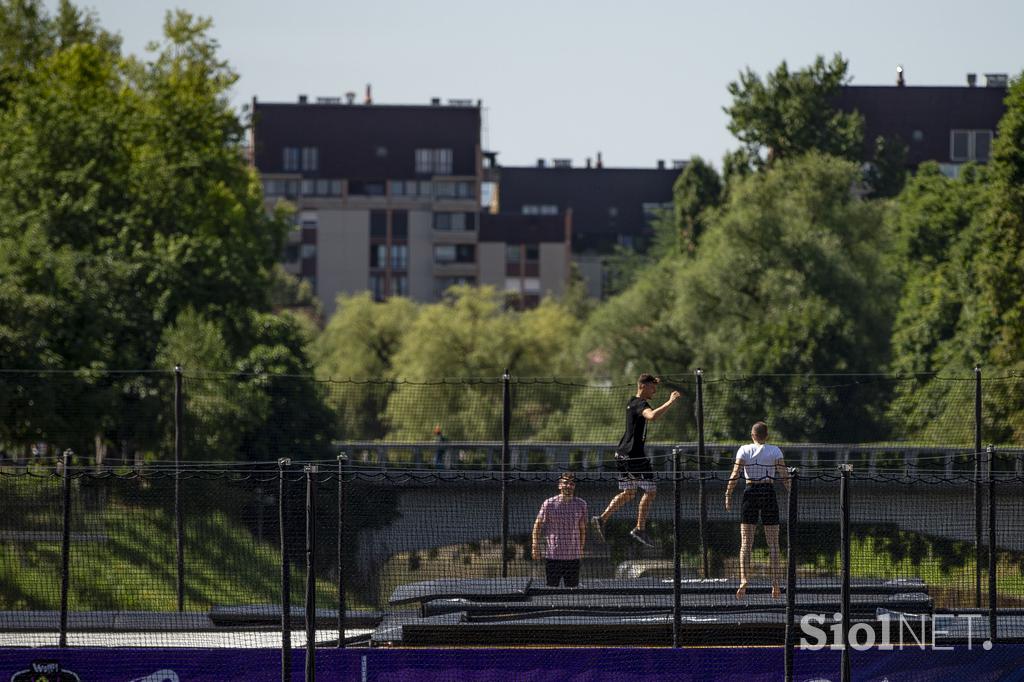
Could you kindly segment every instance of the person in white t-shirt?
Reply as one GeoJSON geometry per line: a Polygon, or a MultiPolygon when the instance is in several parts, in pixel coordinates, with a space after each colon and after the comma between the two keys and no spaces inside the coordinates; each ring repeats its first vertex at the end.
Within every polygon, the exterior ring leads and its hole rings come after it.
{"type": "Polygon", "coordinates": [[[740,585],[735,595],[739,599],[745,597],[748,583],[749,561],[758,521],[762,523],[770,555],[770,571],[773,597],[778,598],[781,594],[779,579],[779,508],[773,483],[776,478],[780,479],[788,492],[790,483],[782,452],[777,446],[767,444],[768,426],[760,420],[752,426],[751,433],[752,443],[739,448],[725,495],[725,510],[730,511],[733,490],[742,475],[746,482],[742,499],[741,512],[740,585]]]}

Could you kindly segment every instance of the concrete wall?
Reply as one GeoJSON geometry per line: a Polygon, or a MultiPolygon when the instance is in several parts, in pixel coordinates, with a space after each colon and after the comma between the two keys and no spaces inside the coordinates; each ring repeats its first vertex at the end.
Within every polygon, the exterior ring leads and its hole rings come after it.
{"type": "Polygon", "coordinates": [[[585,283],[587,295],[592,298],[600,299],[602,296],[602,278],[603,268],[601,256],[593,255],[576,255],[574,260],[585,283]]]}
{"type": "Polygon", "coordinates": [[[368,290],[369,280],[369,210],[332,210],[320,209],[319,218],[317,256],[317,294],[323,304],[325,317],[331,316],[336,308],[335,299],[339,293],[355,293],[368,290]]]}
{"type": "Polygon", "coordinates": [[[542,243],[539,247],[539,265],[541,294],[546,295],[561,295],[565,291],[568,278],[569,246],[564,243],[542,243]]]}
{"type": "Polygon", "coordinates": [[[477,248],[477,252],[479,271],[479,285],[492,285],[500,291],[504,291],[506,264],[506,246],[504,242],[480,242],[477,248]]]}
{"type": "Polygon", "coordinates": [[[433,236],[432,211],[416,211],[410,210],[408,216],[408,236],[409,258],[408,268],[409,288],[409,297],[413,300],[422,302],[435,300],[434,293],[433,262],[433,236]]]}

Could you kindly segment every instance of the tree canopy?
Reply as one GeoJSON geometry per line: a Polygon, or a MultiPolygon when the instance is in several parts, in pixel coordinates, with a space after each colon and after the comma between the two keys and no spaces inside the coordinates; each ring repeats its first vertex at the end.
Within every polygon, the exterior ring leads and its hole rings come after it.
{"type": "Polygon", "coordinates": [[[723,109],[730,117],[728,129],[741,142],[746,161],[756,168],[767,166],[780,159],[797,156],[814,150],[850,160],[858,160],[863,142],[863,117],[857,113],[842,112],[834,106],[833,99],[841,86],[849,82],[848,63],[839,53],[828,62],[820,55],[811,66],[791,72],[785,60],[764,78],[748,68],[727,88],[734,101],[723,109]]]}
{"type": "MultiPolygon", "coordinates": [[[[105,369],[154,369],[159,364],[196,358],[223,370],[295,371],[307,366],[302,345],[290,331],[276,331],[269,351],[262,332],[290,322],[259,317],[270,313],[269,292],[288,223],[264,209],[260,182],[240,155],[245,127],[228,102],[228,90],[238,77],[217,53],[209,22],[181,11],[167,14],[162,40],[153,43],[149,60],[120,55],[119,40],[99,28],[94,17],[62,1],[56,16],[49,16],[38,1],[20,0],[0,6],[0,298],[0,346],[7,369],[89,369],[64,396],[86,395],[105,404],[68,410],[79,418],[66,426],[58,439],[78,445],[103,435],[97,413],[115,413],[126,399],[159,410],[166,402],[139,399],[152,391],[135,380],[103,391],[105,369]]],[[[38,432],[46,414],[35,411],[8,428],[10,438],[58,436],[38,432]]],[[[161,440],[141,431],[117,436],[135,447],[158,448],[161,440]]],[[[26,387],[18,382],[0,387],[0,394],[19,395],[26,387]]]]}

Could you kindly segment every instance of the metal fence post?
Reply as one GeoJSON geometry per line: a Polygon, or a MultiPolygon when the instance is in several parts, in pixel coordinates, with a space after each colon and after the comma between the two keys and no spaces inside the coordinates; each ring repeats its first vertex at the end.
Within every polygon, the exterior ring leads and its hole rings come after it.
{"type": "Polygon", "coordinates": [[[62,461],[63,465],[62,476],[62,506],[61,563],[60,612],[59,631],[59,648],[67,647],[68,617],[69,582],[70,546],[71,505],[71,491],[70,470],[72,451],[67,449],[63,454],[62,461]]]}
{"type": "Polygon", "coordinates": [[[343,452],[338,455],[338,470],[337,493],[338,498],[337,517],[337,550],[338,572],[338,648],[345,648],[346,619],[347,617],[345,575],[343,562],[344,554],[345,506],[346,502],[345,477],[348,461],[347,453],[343,452]]]}
{"type": "Polygon", "coordinates": [[[183,515],[180,497],[180,484],[181,464],[184,448],[184,410],[183,373],[181,365],[176,365],[174,372],[174,500],[175,535],[176,539],[176,570],[177,608],[180,613],[184,611],[185,598],[184,575],[185,568],[184,555],[184,538],[183,515]]]}
{"type": "Polygon", "coordinates": [[[995,643],[997,636],[997,595],[996,572],[997,547],[996,542],[996,483],[992,468],[993,468],[995,450],[993,445],[989,445],[987,449],[988,473],[988,482],[989,486],[988,495],[989,517],[988,540],[988,596],[990,641],[995,643]]]}
{"type": "Polygon", "coordinates": [[[306,628],[306,647],[305,678],[306,682],[315,682],[316,613],[316,583],[315,564],[316,554],[315,550],[316,540],[316,475],[319,468],[315,465],[305,465],[304,470],[306,481],[306,561],[307,565],[305,614],[306,628]]]}
{"type": "Polygon", "coordinates": [[[974,369],[975,379],[975,405],[974,413],[975,431],[974,454],[974,494],[975,516],[975,608],[981,608],[981,584],[982,562],[981,552],[982,542],[982,474],[981,460],[982,446],[982,376],[980,366],[976,365],[974,369]]]}
{"type": "Polygon", "coordinates": [[[841,678],[843,682],[851,682],[851,668],[849,640],[851,614],[850,609],[851,536],[850,525],[850,502],[849,498],[850,476],[853,468],[852,464],[842,464],[838,467],[841,474],[840,489],[841,535],[841,595],[842,643],[841,678]]]}
{"type": "Polygon", "coordinates": [[[673,511],[673,620],[672,639],[674,648],[680,648],[681,616],[681,536],[682,532],[681,509],[681,447],[677,446],[672,449],[674,502],[673,511]]]}
{"type": "Polygon", "coordinates": [[[278,460],[279,472],[279,489],[278,496],[280,549],[281,557],[281,622],[282,644],[281,660],[282,670],[282,682],[291,682],[291,632],[290,567],[287,549],[286,517],[287,493],[285,473],[287,467],[291,465],[291,459],[282,457],[278,460]]]}
{"type": "Polygon", "coordinates": [[[502,432],[501,483],[501,550],[502,554],[501,575],[502,579],[508,577],[508,542],[509,520],[509,480],[511,409],[510,380],[510,371],[506,368],[503,375],[503,409],[502,432]]]}
{"type": "Polygon", "coordinates": [[[790,481],[790,488],[788,500],[787,551],[787,569],[786,616],[784,672],[786,682],[792,682],[794,674],[793,663],[796,633],[794,624],[797,565],[798,560],[796,547],[797,539],[798,509],[799,468],[793,467],[788,470],[790,481]]]}
{"type": "Polygon", "coordinates": [[[698,532],[700,544],[702,563],[702,577],[706,579],[710,577],[708,539],[708,515],[705,476],[705,455],[703,392],[703,370],[699,368],[696,371],[696,405],[695,403],[698,442],[697,457],[698,484],[699,520],[698,532]]]}

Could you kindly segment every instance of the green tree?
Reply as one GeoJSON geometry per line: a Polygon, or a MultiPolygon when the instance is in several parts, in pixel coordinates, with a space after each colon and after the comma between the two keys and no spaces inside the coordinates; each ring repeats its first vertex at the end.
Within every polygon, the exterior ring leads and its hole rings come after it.
{"type": "Polygon", "coordinates": [[[696,249],[698,241],[706,228],[708,213],[720,204],[723,190],[721,178],[712,166],[698,156],[693,156],[673,185],[673,213],[679,251],[692,254],[696,249]]]}
{"type": "MultiPolygon", "coordinates": [[[[56,16],[47,16],[39,3],[21,0],[0,5],[0,254],[0,338],[6,368],[76,370],[76,385],[63,387],[57,400],[31,401],[36,406],[4,424],[2,437],[43,439],[84,451],[93,440],[133,441],[133,447],[157,451],[167,439],[152,426],[167,423],[164,400],[149,400],[154,394],[166,396],[168,387],[158,375],[113,375],[111,369],[147,369],[168,360],[167,349],[181,348],[182,329],[204,330],[184,312],[215,321],[235,370],[293,371],[307,366],[302,335],[295,336],[294,322],[267,319],[274,268],[288,224],[279,216],[265,213],[259,181],[240,155],[245,129],[229,104],[228,93],[237,76],[218,56],[208,21],[180,12],[167,15],[162,42],[152,44],[153,56],[146,61],[120,55],[117,40],[98,27],[94,17],[63,1],[56,16]]],[[[0,386],[0,402],[19,402],[27,391],[42,391],[21,383],[0,386]]],[[[273,406],[266,414],[287,413],[286,405],[273,406]]],[[[316,401],[316,391],[292,402],[316,401]]],[[[309,428],[309,419],[299,420],[293,428],[309,428]]]]}
{"type": "MultiPolygon", "coordinates": [[[[792,72],[784,61],[764,79],[748,68],[740,74],[739,80],[729,83],[728,90],[734,101],[723,109],[730,117],[728,129],[742,143],[747,162],[755,168],[770,166],[775,160],[802,155],[813,150],[856,161],[860,156],[863,139],[863,117],[858,113],[845,113],[834,107],[833,98],[848,80],[848,62],[838,53],[828,62],[820,55],[811,66],[792,72]]],[[[729,165],[732,174],[742,165],[733,160],[729,165]]]]}
{"type": "MultiPolygon", "coordinates": [[[[1024,146],[1024,77],[1012,80],[1006,99],[1006,112],[1000,122],[991,163],[986,167],[964,166],[956,180],[943,178],[936,167],[923,167],[897,199],[901,254],[907,265],[901,301],[893,335],[894,369],[905,372],[935,373],[921,376],[899,393],[892,407],[892,421],[904,426],[920,440],[945,440],[951,424],[962,423],[972,407],[971,368],[980,363],[987,381],[983,393],[986,438],[998,442],[1016,442],[1024,432],[1024,382],[1020,377],[1024,344],[1024,306],[1021,295],[1024,290],[1024,146]],[[951,391],[951,380],[958,377],[968,387],[951,391]]],[[[957,445],[973,445],[971,429],[964,429],[957,445]]]]}
{"type": "Polygon", "coordinates": [[[903,188],[908,177],[907,164],[908,146],[897,136],[890,137],[878,136],[874,141],[873,158],[866,173],[866,182],[872,190],[872,196],[880,198],[885,197],[892,197],[898,195],[903,188]]]}
{"type": "MultiPolygon", "coordinates": [[[[507,368],[517,377],[565,376],[573,366],[567,351],[567,339],[575,338],[580,324],[577,318],[555,299],[545,299],[537,308],[525,311],[507,310],[502,297],[490,287],[457,286],[449,290],[449,296],[444,302],[423,306],[402,340],[401,346],[393,358],[393,374],[411,383],[397,383],[392,386],[385,417],[390,438],[420,440],[428,437],[434,425],[441,425],[446,435],[453,440],[475,439],[498,440],[501,436],[502,389],[500,377],[507,368]]],[[[524,424],[521,438],[546,429],[552,392],[536,390],[531,395],[522,395],[520,405],[533,404],[526,411],[534,414],[529,427],[524,424]]]]}
{"type": "Polygon", "coordinates": [[[327,326],[312,345],[311,350],[316,376],[326,383],[328,403],[336,415],[343,438],[351,440],[382,438],[387,428],[382,420],[390,391],[389,381],[396,378],[393,363],[394,357],[415,322],[420,308],[405,297],[393,297],[382,303],[375,303],[367,292],[359,295],[338,297],[336,310],[327,326]]]}
{"type": "Polygon", "coordinates": [[[808,386],[802,375],[816,373],[874,372],[885,366],[897,282],[880,255],[891,249],[891,240],[883,222],[883,205],[860,199],[853,190],[860,178],[856,164],[816,153],[777,162],[769,171],[750,177],[738,184],[706,233],[693,264],[680,272],[672,325],[693,350],[692,362],[717,376],[788,375],[721,383],[715,387],[721,411],[708,429],[724,437],[737,437],[757,418],[768,418],[779,435],[793,439],[863,439],[878,418],[839,402],[840,393],[820,386],[808,386]]]}

